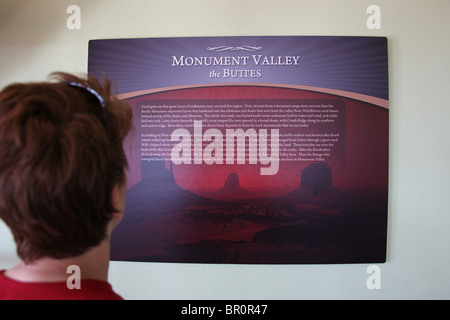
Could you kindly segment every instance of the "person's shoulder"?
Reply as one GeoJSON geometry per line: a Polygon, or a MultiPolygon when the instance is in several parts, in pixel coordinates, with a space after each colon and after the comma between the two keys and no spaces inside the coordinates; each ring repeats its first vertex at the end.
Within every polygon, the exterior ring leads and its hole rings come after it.
{"type": "Polygon", "coordinates": [[[84,289],[84,294],[86,295],[86,299],[93,300],[125,300],[121,296],[114,291],[111,284],[109,282],[98,280],[89,279],[81,280],[81,285],[80,289],[72,289],[72,290],[83,291],[84,289]]]}
{"type": "Polygon", "coordinates": [[[123,300],[123,298],[114,291],[110,283],[105,281],[86,279],[80,282],[80,287],[71,289],[68,287],[66,282],[22,282],[6,277],[3,269],[0,273],[0,300],[123,300]]]}

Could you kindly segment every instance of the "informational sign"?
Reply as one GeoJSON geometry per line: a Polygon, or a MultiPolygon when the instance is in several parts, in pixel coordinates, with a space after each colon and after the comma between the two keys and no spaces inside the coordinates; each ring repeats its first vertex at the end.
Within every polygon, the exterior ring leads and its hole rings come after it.
{"type": "Polygon", "coordinates": [[[91,40],[89,44],[89,72],[100,77],[104,74],[112,80],[120,98],[128,102],[133,111],[135,131],[125,144],[129,162],[126,211],[122,222],[113,233],[111,255],[113,260],[153,262],[269,264],[342,263],[380,263],[386,260],[389,119],[387,39],[382,37],[263,36],[259,37],[218,37],[91,40]]]}

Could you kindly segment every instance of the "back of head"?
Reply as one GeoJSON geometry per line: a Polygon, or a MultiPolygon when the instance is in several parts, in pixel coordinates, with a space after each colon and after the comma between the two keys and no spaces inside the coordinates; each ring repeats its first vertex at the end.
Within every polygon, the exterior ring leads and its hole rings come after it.
{"type": "Polygon", "coordinates": [[[125,184],[126,158],[123,149],[123,141],[132,127],[130,107],[112,95],[110,83],[106,79],[103,84],[93,77],[83,79],[67,74],[52,74],[53,82],[14,84],[5,87],[0,94],[0,216],[10,228],[16,242],[19,256],[27,263],[42,257],[62,258],[76,256],[99,244],[106,237],[106,227],[115,209],[111,203],[111,195],[115,184],[125,184]],[[99,99],[104,99],[104,108],[99,99]]]}

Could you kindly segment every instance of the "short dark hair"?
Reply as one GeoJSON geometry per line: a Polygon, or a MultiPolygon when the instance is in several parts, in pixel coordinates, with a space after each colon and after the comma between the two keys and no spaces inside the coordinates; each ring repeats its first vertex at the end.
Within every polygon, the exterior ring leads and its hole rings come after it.
{"type": "Polygon", "coordinates": [[[18,255],[27,263],[43,257],[50,257],[58,259],[80,255],[106,238],[107,225],[116,209],[110,201],[115,184],[125,184],[127,162],[122,143],[132,127],[132,115],[130,107],[111,93],[111,83],[106,77],[103,83],[93,76],[82,78],[66,73],[52,73],[50,82],[18,83],[9,85],[0,92],[0,216],[11,230],[17,245],[18,255]],[[107,110],[107,119],[99,101],[92,93],[82,88],[66,84],[71,81],[95,90],[104,99],[107,110]]]}

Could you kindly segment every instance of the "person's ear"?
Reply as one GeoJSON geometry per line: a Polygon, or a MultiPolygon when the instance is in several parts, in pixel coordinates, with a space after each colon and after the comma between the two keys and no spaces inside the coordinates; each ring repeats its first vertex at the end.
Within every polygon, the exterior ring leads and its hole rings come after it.
{"type": "Polygon", "coordinates": [[[125,199],[126,187],[118,184],[116,184],[113,189],[111,197],[111,202],[113,207],[117,212],[115,213],[122,215],[124,215],[123,214],[125,210],[125,199]]]}
{"type": "Polygon", "coordinates": [[[125,209],[125,194],[126,188],[125,186],[121,186],[117,184],[117,185],[114,186],[111,197],[111,203],[113,207],[115,210],[111,215],[111,219],[109,223],[108,228],[109,232],[112,232],[115,228],[121,221],[123,217],[125,209]]]}

